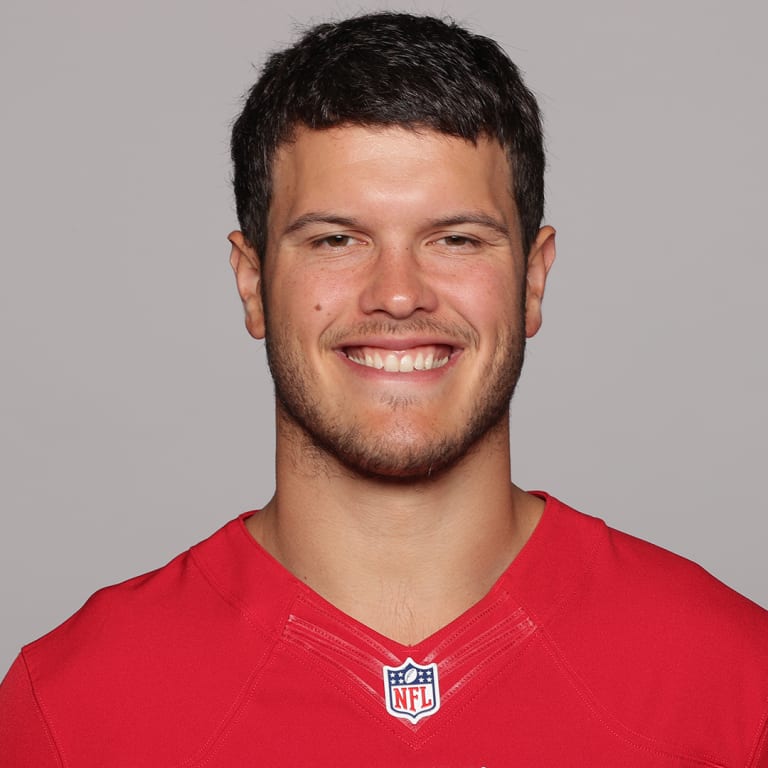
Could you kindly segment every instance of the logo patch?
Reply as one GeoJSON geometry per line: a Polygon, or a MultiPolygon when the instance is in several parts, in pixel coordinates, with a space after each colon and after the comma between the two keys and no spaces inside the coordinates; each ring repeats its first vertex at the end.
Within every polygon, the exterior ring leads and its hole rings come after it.
{"type": "Polygon", "coordinates": [[[406,718],[414,724],[422,718],[434,714],[440,708],[440,699],[437,664],[421,665],[417,664],[409,657],[400,667],[383,666],[385,698],[387,712],[395,717],[406,718]]]}

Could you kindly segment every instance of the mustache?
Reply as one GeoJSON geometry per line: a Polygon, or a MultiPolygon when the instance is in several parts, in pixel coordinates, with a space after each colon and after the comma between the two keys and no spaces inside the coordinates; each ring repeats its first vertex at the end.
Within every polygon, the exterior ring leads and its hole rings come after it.
{"type": "Polygon", "coordinates": [[[346,339],[369,335],[373,336],[382,335],[400,336],[424,334],[456,339],[462,342],[463,346],[477,346],[479,342],[479,337],[475,330],[470,326],[444,322],[430,318],[410,318],[402,321],[386,320],[369,320],[350,326],[330,329],[321,335],[321,342],[331,347],[339,346],[346,339]]]}

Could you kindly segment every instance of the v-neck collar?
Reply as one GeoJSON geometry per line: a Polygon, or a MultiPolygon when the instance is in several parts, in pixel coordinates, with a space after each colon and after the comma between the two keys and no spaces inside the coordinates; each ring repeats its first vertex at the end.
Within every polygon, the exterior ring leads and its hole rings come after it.
{"type": "Polygon", "coordinates": [[[288,571],[253,538],[244,523],[253,512],[245,513],[192,550],[195,558],[224,599],[237,605],[246,621],[272,639],[277,647],[332,680],[344,679],[360,706],[415,747],[451,721],[450,712],[459,710],[468,697],[476,695],[498,672],[513,663],[528,641],[577,590],[588,569],[605,523],[572,510],[551,496],[540,493],[546,503],[540,521],[521,551],[484,597],[444,627],[414,645],[404,645],[382,635],[342,612],[288,571]],[[441,715],[412,722],[385,713],[383,667],[400,666],[409,658],[419,665],[438,664],[441,715]]]}

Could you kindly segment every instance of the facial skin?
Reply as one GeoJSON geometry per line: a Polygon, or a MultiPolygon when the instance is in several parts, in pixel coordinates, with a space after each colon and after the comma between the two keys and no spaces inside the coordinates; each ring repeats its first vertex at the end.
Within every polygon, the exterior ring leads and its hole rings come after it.
{"type": "Polygon", "coordinates": [[[339,463],[359,474],[408,480],[442,472],[482,445],[486,449],[507,440],[508,405],[521,370],[525,338],[537,332],[546,274],[554,259],[554,230],[543,227],[525,264],[506,153],[497,142],[481,139],[476,144],[430,131],[348,126],[321,131],[298,129],[294,142],[282,146],[274,161],[272,202],[268,219],[268,250],[261,261],[239,233],[232,233],[232,259],[252,336],[265,339],[278,402],[278,437],[321,462],[339,463]]]}

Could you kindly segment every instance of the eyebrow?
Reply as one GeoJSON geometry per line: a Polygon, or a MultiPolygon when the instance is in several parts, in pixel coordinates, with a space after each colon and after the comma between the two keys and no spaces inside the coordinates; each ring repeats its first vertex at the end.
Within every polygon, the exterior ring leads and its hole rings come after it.
{"type": "MultiPolygon", "coordinates": [[[[482,212],[471,211],[457,213],[444,217],[429,220],[426,225],[430,228],[448,228],[464,224],[475,224],[486,227],[509,239],[512,235],[509,228],[504,221],[482,212]]],[[[332,225],[347,229],[353,229],[362,227],[358,219],[321,211],[303,214],[292,221],[283,232],[283,237],[295,233],[313,224],[319,223],[332,225]]]]}
{"type": "Polygon", "coordinates": [[[475,224],[486,227],[507,238],[512,236],[510,229],[504,221],[482,212],[467,211],[458,213],[447,217],[430,220],[429,226],[436,228],[448,228],[464,224],[475,224]]]}
{"type": "Polygon", "coordinates": [[[311,212],[300,216],[291,222],[283,232],[283,236],[295,233],[313,224],[319,223],[330,224],[347,229],[360,227],[360,222],[353,218],[341,216],[326,212],[311,212]]]}

